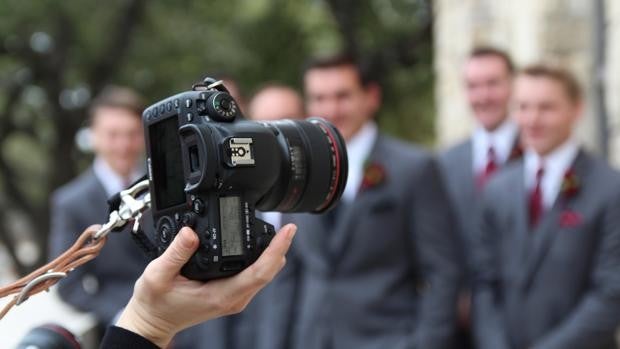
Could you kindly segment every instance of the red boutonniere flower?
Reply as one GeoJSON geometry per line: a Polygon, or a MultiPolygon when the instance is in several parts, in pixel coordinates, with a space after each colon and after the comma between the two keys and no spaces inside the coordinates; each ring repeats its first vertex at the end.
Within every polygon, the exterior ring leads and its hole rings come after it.
{"type": "Polygon", "coordinates": [[[382,184],[386,179],[386,171],[382,164],[376,163],[367,163],[364,168],[364,173],[362,181],[360,188],[360,192],[362,192],[376,187],[382,184]]]}
{"type": "MultiPolygon", "coordinates": [[[[579,179],[573,170],[569,169],[565,174],[562,182],[561,189],[561,193],[562,197],[565,201],[569,200],[575,196],[579,191],[580,187],[580,183],[579,179]]],[[[581,224],[583,219],[581,214],[572,210],[568,208],[562,212],[561,212],[559,221],[560,227],[565,228],[575,227],[581,224]]]]}
{"type": "Polygon", "coordinates": [[[580,183],[579,179],[573,170],[569,169],[565,174],[562,183],[561,188],[561,192],[562,196],[566,199],[570,199],[574,197],[578,192],[580,188],[580,183]]]}
{"type": "Polygon", "coordinates": [[[517,141],[517,142],[513,148],[512,149],[510,154],[508,158],[508,161],[512,161],[521,158],[523,155],[523,149],[519,141],[517,141]]]}

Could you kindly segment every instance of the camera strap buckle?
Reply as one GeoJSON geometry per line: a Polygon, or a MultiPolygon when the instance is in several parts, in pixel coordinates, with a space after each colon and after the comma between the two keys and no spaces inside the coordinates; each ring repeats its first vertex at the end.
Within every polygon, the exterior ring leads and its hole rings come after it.
{"type": "Polygon", "coordinates": [[[139,219],[145,211],[149,209],[151,205],[151,197],[148,191],[150,183],[148,179],[143,179],[127,189],[120,192],[120,202],[117,208],[110,213],[108,222],[103,225],[93,236],[95,240],[106,236],[111,232],[123,227],[131,220],[135,220],[132,231],[135,233],[139,230],[139,219]],[[138,197],[145,192],[148,192],[139,199],[138,197]]]}

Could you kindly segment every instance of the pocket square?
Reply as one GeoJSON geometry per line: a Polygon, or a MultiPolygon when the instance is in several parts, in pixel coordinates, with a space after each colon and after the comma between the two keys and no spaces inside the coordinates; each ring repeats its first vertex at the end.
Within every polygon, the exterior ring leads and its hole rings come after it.
{"type": "Polygon", "coordinates": [[[560,227],[565,228],[575,227],[581,224],[582,222],[582,217],[580,213],[568,210],[563,212],[562,211],[560,218],[560,227]]]}

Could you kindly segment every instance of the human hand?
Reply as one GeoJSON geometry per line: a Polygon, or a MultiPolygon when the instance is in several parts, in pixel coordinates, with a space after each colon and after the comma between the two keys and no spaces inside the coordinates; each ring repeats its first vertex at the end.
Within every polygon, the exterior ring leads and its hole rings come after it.
{"type": "Polygon", "coordinates": [[[237,275],[227,278],[202,282],[188,279],[179,274],[181,269],[188,261],[199,245],[199,239],[191,229],[183,228],[165,252],[149,264],[140,278],[136,282],[133,295],[115,326],[124,328],[144,337],[162,348],[166,346],[177,332],[194,325],[214,318],[241,312],[260,289],[270,282],[285,264],[285,257],[297,229],[295,225],[288,224],[279,231],[257,261],[237,275]]]}

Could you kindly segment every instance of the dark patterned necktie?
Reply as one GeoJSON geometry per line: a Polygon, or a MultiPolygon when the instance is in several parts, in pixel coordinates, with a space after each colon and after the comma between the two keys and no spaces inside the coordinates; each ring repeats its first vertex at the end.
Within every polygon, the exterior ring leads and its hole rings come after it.
{"type": "Polygon", "coordinates": [[[495,172],[497,171],[498,167],[497,163],[496,154],[493,146],[490,146],[488,150],[487,157],[487,163],[484,169],[479,174],[477,177],[477,185],[478,189],[482,189],[495,172]]]}
{"type": "Polygon", "coordinates": [[[539,222],[543,212],[542,191],[541,184],[544,173],[544,167],[540,166],[536,173],[536,182],[534,188],[530,194],[529,201],[529,224],[531,231],[537,226],[539,222]]]}

